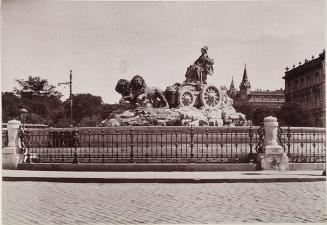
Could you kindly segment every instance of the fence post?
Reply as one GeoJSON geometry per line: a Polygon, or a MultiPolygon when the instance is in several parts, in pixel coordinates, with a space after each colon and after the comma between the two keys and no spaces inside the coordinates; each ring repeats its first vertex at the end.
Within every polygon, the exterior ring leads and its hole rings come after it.
{"type": "Polygon", "coordinates": [[[21,144],[19,139],[19,135],[18,135],[21,122],[17,120],[9,120],[8,123],[7,127],[8,133],[8,146],[3,148],[2,153],[2,159],[3,169],[17,169],[18,164],[21,163],[22,159],[21,144]]]}
{"type": "Polygon", "coordinates": [[[247,161],[251,163],[255,162],[254,161],[253,146],[253,138],[254,134],[252,126],[252,124],[249,129],[249,140],[250,138],[249,142],[250,152],[248,156],[247,157],[247,161]]]}
{"type": "Polygon", "coordinates": [[[191,131],[190,135],[191,143],[190,142],[191,150],[189,162],[194,162],[194,155],[193,151],[194,143],[193,138],[194,140],[194,129],[192,125],[191,126],[190,132],[191,131]]]}
{"type": "Polygon", "coordinates": [[[134,155],[133,149],[134,147],[134,130],[133,126],[131,126],[130,131],[130,146],[131,150],[130,155],[130,162],[134,162],[135,164],[134,155]]]}
{"type": "Polygon", "coordinates": [[[75,164],[79,164],[79,161],[77,153],[77,148],[79,144],[79,132],[76,128],[74,129],[76,130],[72,131],[73,137],[74,155],[73,162],[71,163],[75,164]]]}
{"type": "Polygon", "coordinates": [[[291,130],[289,126],[288,125],[287,132],[287,156],[290,157],[291,155],[290,150],[291,146],[290,142],[292,134],[291,136],[291,130]]]}
{"type": "Polygon", "coordinates": [[[283,147],[278,144],[278,138],[277,134],[278,130],[278,125],[277,118],[275,117],[270,116],[264,118],[264,136],[263,147],[264,153],[259,153],[259,158],[258,163],[260,163],[261,170],[262,169],[278,169],[283,170],[288,169],[289,164],[288,163],[288,158],[286,154],[284,151],[283,147]]]}

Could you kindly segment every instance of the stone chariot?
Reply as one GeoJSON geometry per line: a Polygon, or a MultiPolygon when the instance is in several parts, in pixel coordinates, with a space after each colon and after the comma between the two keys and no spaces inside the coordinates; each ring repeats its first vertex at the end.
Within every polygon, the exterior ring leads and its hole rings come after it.
{"type": "Polygon", "coordinates": [[[169,104],[169,105],[173,106],[189,108],[191,107],[202,108],[216,108],[222,103],[223,94],[219,88],[214,85],[206,84],[201,82],[191,83],[185,83],[185,82],[178,87],[172,88],[170,85],[165,91],[165,96],[169,104]]]}

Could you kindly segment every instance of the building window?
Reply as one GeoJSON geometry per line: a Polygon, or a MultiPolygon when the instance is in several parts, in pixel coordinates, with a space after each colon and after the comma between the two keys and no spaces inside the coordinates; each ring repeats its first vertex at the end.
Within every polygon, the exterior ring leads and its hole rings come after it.
{"type": "Polygon", "coordinates": [[[308,76],[306,78],[306,82],[308,84],[306,84],[308,88],[310,85],[310,77],[308,76]]]}
{"type": "Polygon", "coordinates": [[[300,88],[304,88],[304,79],[302,77],[301,81],[300,88]]]}
{"type": "Polygon", "coordinates": [[[298,80],[295,80],[295,86],[294,84],[295,88],[293,89],[297,90],[298,88],[298,80]]]}
{"type": "Polygon", "coordinates": [[[290,91],[291,87],[290,82],[286,81],[288,82],[285,82],[285,92],[290,92],[291,90],[290,91]]]}

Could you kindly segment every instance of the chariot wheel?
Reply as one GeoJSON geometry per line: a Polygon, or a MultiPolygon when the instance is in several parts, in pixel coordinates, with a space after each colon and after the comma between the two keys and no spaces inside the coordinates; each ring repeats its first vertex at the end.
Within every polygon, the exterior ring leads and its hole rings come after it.
{"type": "Polygon", "coordinates": [[[203,106],[211,108],[217,107],[220,104],[222,96],[218,88],[212,85],[209,85],[204,87],[200,94],[200,100],[203,106]]]}
{"type": "Polygon", "coordinates": [[[180,106],[188,108],[193,106],[196,100],[196,96],[192,93],[193,92],[188,90],[185,90],[181,91],[178,97],[178,102],[180,106]]]}

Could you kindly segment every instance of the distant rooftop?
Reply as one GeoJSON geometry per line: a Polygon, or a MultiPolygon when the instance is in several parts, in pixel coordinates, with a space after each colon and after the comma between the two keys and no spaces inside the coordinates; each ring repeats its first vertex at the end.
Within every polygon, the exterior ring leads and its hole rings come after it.
{"type": "Polygon", "coordinates": [[[299,62],[298,66],[297,66],[294,64],[292,68],[286,67],[285,70],[286,68],[285,76],[282,78],[285,79],[285,77],[288,77],[298,73],[298,72],[302,72],[304,70],[308,70],[315,67],[319,66],[321,63],[325,58],[325,50],[323,50],[322,53],[320,53],[318,58],[316,58],[313,56],[312,55],[311,60],[305,59],[302,65],[302,62],[299,62]]]}
{"type": "Polygon", "coordinates": [[[267,90],[265,91],[258,90],[254,91],[251,91],[249,95],[284,95],[284,91],[283,90],[279,90],[271,91],[267,90]]]}

